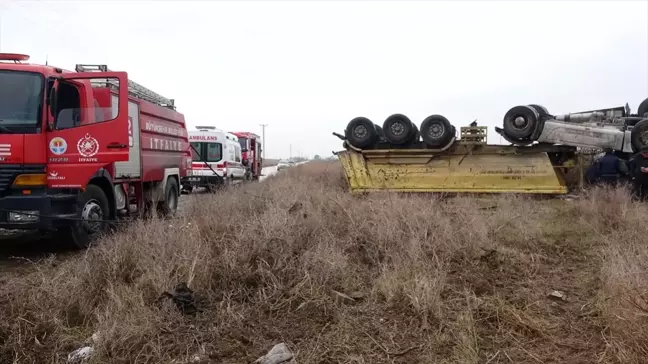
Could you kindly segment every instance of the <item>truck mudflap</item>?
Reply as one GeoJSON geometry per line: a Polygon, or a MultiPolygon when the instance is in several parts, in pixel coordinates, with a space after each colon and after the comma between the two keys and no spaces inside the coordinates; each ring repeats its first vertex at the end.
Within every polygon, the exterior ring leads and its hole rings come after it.
{"type": "Polygon", "coordinates": [[[540,194],[568,194],[568,189],[563,174],[567,168],[574,166],[575,148],[570,147],[537,145],[524,147],[496,145],[479,145],[463,144],[459,140],[446,150],[432,150],[423,148],[362,150],[345,145],[346,150],[336,153],[343,167],[351,192],[356,193],[376,191],[469,193],[517,193],[540,194]]]}

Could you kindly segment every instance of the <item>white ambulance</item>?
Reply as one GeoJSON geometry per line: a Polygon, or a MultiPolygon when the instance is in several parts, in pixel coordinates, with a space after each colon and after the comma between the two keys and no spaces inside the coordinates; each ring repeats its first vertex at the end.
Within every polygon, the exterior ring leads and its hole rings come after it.
{"type": "Polygon", "coordinates": [[[228,185],[234,181],[243,180],[245,177],[246,170],[242,163],[242,156],[240,144],[236,135],[229,133],[212,126],[198,126],[195,131],[189,131],[189,141],[191,145],[192,159],[192,174],[186,178],[185,189],[191,190],[195,187],[204,187],[210,190],[220,185],[228,185]]]}

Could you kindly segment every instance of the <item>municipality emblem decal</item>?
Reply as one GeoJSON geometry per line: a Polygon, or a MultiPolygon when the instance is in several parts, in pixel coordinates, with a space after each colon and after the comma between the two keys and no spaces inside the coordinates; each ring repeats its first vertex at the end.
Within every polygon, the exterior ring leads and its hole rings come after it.
{"type": "Polygon", "coordinates": [[[67,149],[67,143],[64,138],[58,137],[54,137],[50,142],[49,144],[49,148],[52,153],[56,155],[61,155],[65,153],[67,149]]]}
{"type": "Polygon", "coordinates": [[[83,138],[79,139],[77,145],[77,149],[80,155],[87,158],[92,157],[98,153],[99,149],[99,142],[93,137],[87,134],[83,138]]]}

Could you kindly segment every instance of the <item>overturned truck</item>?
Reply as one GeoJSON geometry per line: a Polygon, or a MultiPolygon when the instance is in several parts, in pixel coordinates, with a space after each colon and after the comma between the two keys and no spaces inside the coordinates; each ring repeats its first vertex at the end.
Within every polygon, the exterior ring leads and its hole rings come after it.
{"type": "Polygon", "coordinates": [[[345,150],[336,153],[342,165],[352,192],[357,193],[376,191],[472,193],[520,193],[567,194],[568,190],[564,177],[569,169],[578,166],[575,147],[547,145],[521,146],[487,145],[486,140],[487,128],[482,126],[461,127],[462,138],[458,139],[454,138],[444,147],[436,149],[430,148],[422,142],[412,143],[406,148],[395,148],[385,143],[376,145],[371,149],[359,149],[345,140],[344,144],[345,150]]]}
{"type": "Polygon", "coordinates": [[[381,127],[362,117],[355,118],[348,123],[344,135],[332,133],[343,140],[344,150],[336,153],[343,167],[351,191],[357,193],[376,191],[472,193],[568,194],[567,174],[576,175],[575,185],[583,186],[584,162],[582,148],[594,150],[612,149],[626,158],[648,146],[648,98],[641,103],[636,114],[631,114],[628,107],[604,109],[554,116],[540,105],[515,106],[505,114],[503,127],[495,130],[513,145],[487,145],[487,126],[478,126],[474,121],[470,126],[462,127],[458,136],[455,127],[443,115],[432,115],[426,118],[418,129],[404,114],[394,114],[387,118],[381,127]]]}

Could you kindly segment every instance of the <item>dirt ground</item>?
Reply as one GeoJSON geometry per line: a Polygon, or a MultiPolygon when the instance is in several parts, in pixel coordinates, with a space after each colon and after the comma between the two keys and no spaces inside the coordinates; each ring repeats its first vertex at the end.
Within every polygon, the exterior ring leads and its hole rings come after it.
{"type": "Polygon", "coordinates": [[[0,363],[64,363],[69,352],[83,345],[93,333],[99,333],[91,363],[185,363],[197,354],[201,363],[251,363],[278,342],[286,342],[300,363],[643,363],[648,356],[648,223],[648,206],[631,200],[626,190],[595,189],[571,200],[509,196],[441,198],[437,196],[382,194],[350,196],[337,162],[312,162],[286,170],[262,183],[240,186],[224,194],[190,196],[183,216],[172,221],[137,222],[85,252],[57,251],[56,242],[5,244],[0,252],[0,314],[0,363]],[[195,292],[199,313],[188,315],[160,296],[183,281],[195,292]]]}

